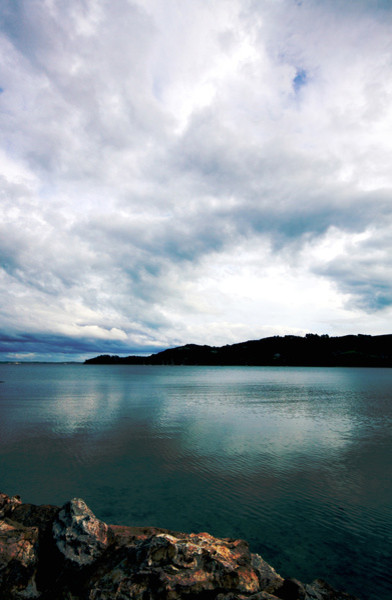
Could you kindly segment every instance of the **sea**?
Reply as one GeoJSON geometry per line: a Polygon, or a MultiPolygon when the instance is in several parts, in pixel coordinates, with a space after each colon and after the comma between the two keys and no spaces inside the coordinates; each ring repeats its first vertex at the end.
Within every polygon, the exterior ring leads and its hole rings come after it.
{"type": "Polygon", "coordinates": [[[228,367],[38,364],[0,364],[0,490],[10,495],[20,494],[25,503],[61,505],[71,498],[82,497],[97,516],[110,524],[149,525],[187,532],[205,531],[220,537],[243,538],[282,575],[310,582],[318,577],[364,600],[392,600],[392,369],[360,368],[228,367]]]}

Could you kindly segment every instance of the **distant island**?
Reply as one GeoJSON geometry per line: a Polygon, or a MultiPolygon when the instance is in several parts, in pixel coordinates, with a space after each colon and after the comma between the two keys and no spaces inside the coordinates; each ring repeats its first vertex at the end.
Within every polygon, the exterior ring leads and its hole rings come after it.
{"type": "Polygon", "coordinates": [[[339,366],[362,367],[392,367],[392,334],[375,336],[358,334],[336,337],[308,333],[303,337],[291,335],[281,336],[276,336],[218,347],[206,345],[189,344],[165,350],[147,357],[135,356],[120,357],[115,355],[102,355],[86,360],[84,364],[181,365],[222,366],[321,366],[330,367],[339,366]]]}

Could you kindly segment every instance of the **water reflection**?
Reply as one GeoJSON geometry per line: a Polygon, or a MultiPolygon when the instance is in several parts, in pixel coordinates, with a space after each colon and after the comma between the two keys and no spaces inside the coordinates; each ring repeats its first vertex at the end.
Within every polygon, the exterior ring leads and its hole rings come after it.
{"type": "Polygon", "coordinates": [[[346,416],[342,418],[338,415],[328,419],[313,414],[302,405],[294,410],[290,407],[285,410],[282,404],[273,402],[257,404],[253,397],[249,405],[242,402],[240,406],[234,402],[228,403],[226,398],[218,404],[204,406],[196,402],[182,401],[180,407],[178,398],[167,399],[160,412],[159,418],[154,424],[157,430],[170,432],[181,431],[181,441],[185,449],[210,457],[226,456],[229,462],[234,455],[246,453],[251,461],[256,460],[260,453],[267,453],[279,460],[284,457],[291,459],[299,452],[303,453],[324,454],[330,450],[334,451],[349,443],[352,421],[346,416]]]}

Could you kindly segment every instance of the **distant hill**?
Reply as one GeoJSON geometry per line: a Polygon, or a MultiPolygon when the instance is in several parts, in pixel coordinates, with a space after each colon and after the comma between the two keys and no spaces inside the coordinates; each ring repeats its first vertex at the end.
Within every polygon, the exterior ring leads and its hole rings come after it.
{"type": "Polygon", "coordinates": [[[370,367],[392,367],[392,335],[381,335],[377,336],[363,335],[350,335],[338,337],[331,337],[327,335],[308,334],[304,337],[289,335],[271,337],[218,347],[205,345],[190,344],[162,351],[147,357],[134,356],[122,357],[110,355],[102,355],[85,361],[85,364],[126,364],[171,365],[268,366],[347,366],[370,367]]]}

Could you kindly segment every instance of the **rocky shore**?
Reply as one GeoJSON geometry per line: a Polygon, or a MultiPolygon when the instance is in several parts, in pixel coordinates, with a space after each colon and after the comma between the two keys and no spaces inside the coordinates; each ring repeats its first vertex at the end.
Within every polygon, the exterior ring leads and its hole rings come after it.
{"type": "Polygon", "coordinates": [[[215,538],[207,533],[194,533],[188,534],[150,527],[110,526],[96,518],[82,499],[73,499],[60,508],[55,506],[23,504],[19,496],[10,497],[0,492],[0,600],[196,600],[358,600],[348,594],[336,591],[321,579],[305,585],[295,579],[284,579],[258,555],[250,553],[247,542],[240,540],[215,538]]]}

